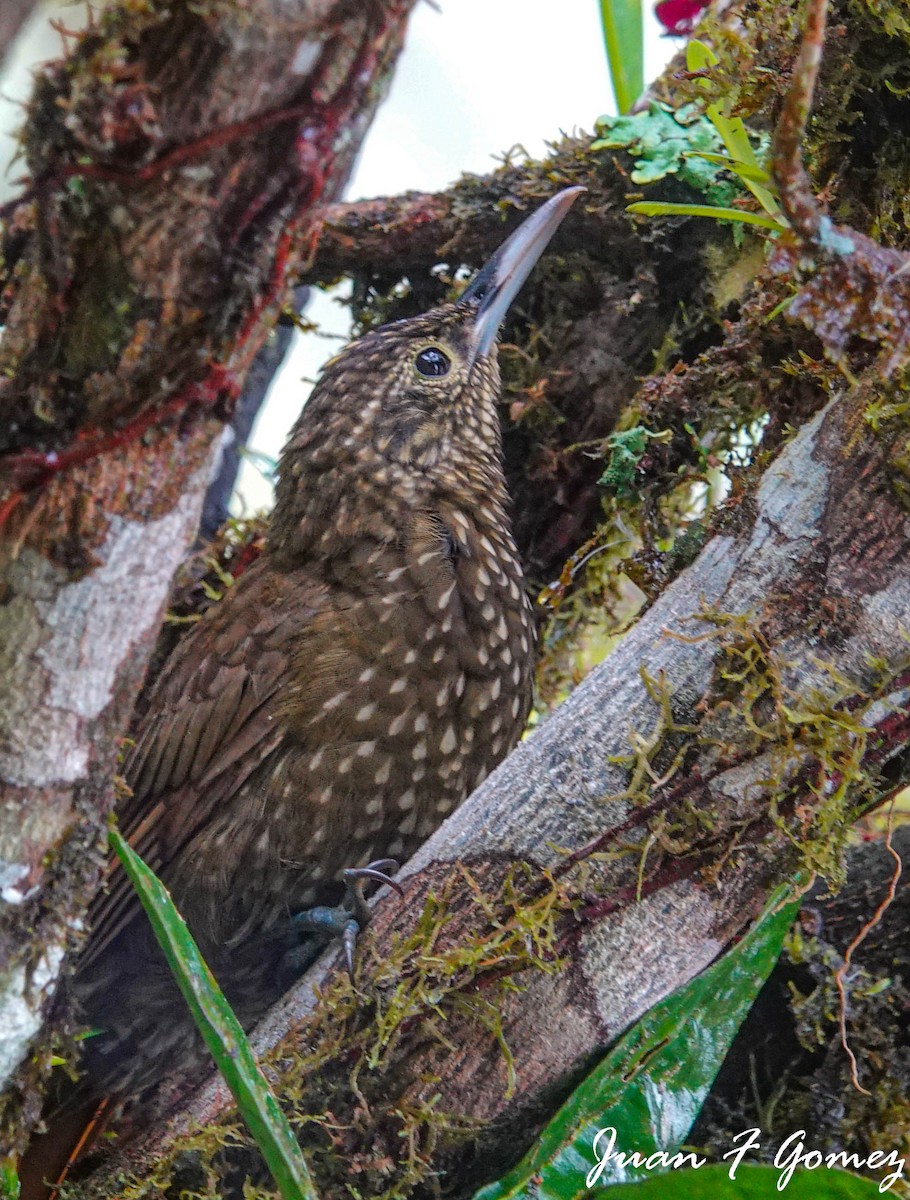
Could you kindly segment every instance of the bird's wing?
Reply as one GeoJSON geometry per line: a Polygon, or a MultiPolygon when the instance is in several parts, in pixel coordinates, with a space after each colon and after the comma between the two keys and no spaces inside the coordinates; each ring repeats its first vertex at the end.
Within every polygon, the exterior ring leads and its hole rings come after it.
{"type": "MultiPolygon", "coordinates": [[[[123,768],[132,793],[118,808],[119,829],[150,867],[160,874],[203,827],[216,807],[225,804],[281,741],[281,722],[277,719],[281,686],[293,648],[321,606],[322,589],[300,572],[283,574],[258,563],[245,573],[224,599],[210,609],[172,655],[150,694],[147,711],[135,731],[135,742],[123,768]]],[[[133,891],[123,871],[115,861],[109,868],[108,887],[91,906],[92,938],[82,962],[89,963],[112,941],[137,910],[133,891]]]]}

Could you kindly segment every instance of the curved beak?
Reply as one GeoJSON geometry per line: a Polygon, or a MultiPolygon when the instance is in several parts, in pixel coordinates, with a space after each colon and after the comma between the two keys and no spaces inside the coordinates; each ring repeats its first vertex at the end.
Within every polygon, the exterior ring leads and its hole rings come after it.
{"type": "Polygon", "coordinates": [[[525,220],[497,250],[463,293],[459,301],[475,302],[479,305],[474,323],[471,363],[489,352],[495,341],[501,324],[511,304],[569,209],[585,187],[573,186],[559,192],[525,220]]]}

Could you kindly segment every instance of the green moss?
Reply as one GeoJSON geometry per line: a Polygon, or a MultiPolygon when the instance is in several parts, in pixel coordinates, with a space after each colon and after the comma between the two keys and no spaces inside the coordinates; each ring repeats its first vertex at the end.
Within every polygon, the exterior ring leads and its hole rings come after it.
{"type": "Polygon", "coordinates": [[[651,441],[670,442],[673,435],[669,430],[655,433],[642,425],[637,425],[614,434],[606,440],[605,446],[609,457],[606,469],[598,481],[599,485],[608,488],[621,498],[626,498],[635,494],[635,480],[638,467],[651,441]]]}
{"type": "MultiPolygon", "coordinates": [[[[558,970],[556,922],[574,903],[561,886],[534,867],[513,866],[483,884],[463,865],[457,866],[469,894],[473,916],[456,920],[450,883],[426,896],[419,919],[408,936],[396,939],[388,956],[369,962],[370,991],[359,991],[343,973],[334,978],[321,996],[315,1014],[264,1061],[266,1073],[281,1069],[281,1102],[300,1138],[323,1195],[403,1200],[425,1176],[430,1159],[443,1147],[455,1147],[477,1132],[476,1124],[458,1114],[444,1111],[434,1091],[434,1070],[440,1077],[453,1050],[453,1027],[459,1038],[485,1039],[504,1065],[506,1095],[510,1093],[514,1077],[511,1055],[502,1024],[506,994],[526,987],[531,974],[558,970]],[[417,1053],[426,1067],[420,1081],[406,1088],[407,1065],[417,1053]],[[346,1152],[353,1142],[371,1151],[346,1152]],[[479,931],[468,938],[456,931],[466,928],[479,931]]],[[[178,1186],[196,1196],[217,1196],[228,1174],[238,1183],[246,1177],[245,1195],[260,1195],[265,1182],[247,1135],[230,1113],[221,1122],[178,1140],[151,1178],[141,1184],[122,1179],[115,1190],[125,1200],[134,1200],[178,1186]]]]}

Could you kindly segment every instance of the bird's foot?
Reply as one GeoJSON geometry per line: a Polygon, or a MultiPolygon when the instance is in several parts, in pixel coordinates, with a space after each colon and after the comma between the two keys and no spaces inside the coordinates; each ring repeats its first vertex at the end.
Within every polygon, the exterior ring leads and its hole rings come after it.
{"type": "Polygon", "coordinates": [[[295,931],[299,933],[314,934],[328,940],[341,939],[349,977],[354,981],[354,949],[358,935],[369,923],[371,915],[363,890],[366,882],[373,881],[389,886],[403,897],[403,889],[387,872],[399,870],[399,863],[392,859],[380,859],[361,868],[352,868],[342,871],[346,892],[343,903],[337,907],[317,906],[296,914],[292,919],[295,931]]]}

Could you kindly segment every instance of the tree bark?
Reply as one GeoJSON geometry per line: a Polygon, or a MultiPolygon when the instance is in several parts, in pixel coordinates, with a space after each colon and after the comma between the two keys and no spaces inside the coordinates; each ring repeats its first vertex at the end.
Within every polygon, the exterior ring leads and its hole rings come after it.
{"type": "Polygon", "coordinates": [[[284,302],[286,272],[311,245],[316,205],[337,197],[393,68],[413,0],[389,0],[361,8],[344,2],[255,0],[247,4],[107,9],[62,62],[47,66],[39,77],[24,136],[32,180],[23,198],[5,209],[0,473],[0,663],[0,889],[0,1082],[7,1085],[0,1123],[0,1150],[21,1145],[40,1100],[34,1083],[46,1068],[48,1044],[34,1045],[65,954],[80,940],[84,908],[97,882],[117,753],[161,619],[171,579],[194,537],[221,430],[262,342],[284,302]]]}
{"type": "Polygon", "coordinates": [[[0,66],[4,61],[20,30],[30,15],[35,6],[36,0],[5,0],[0,12],[0,66]]]}

